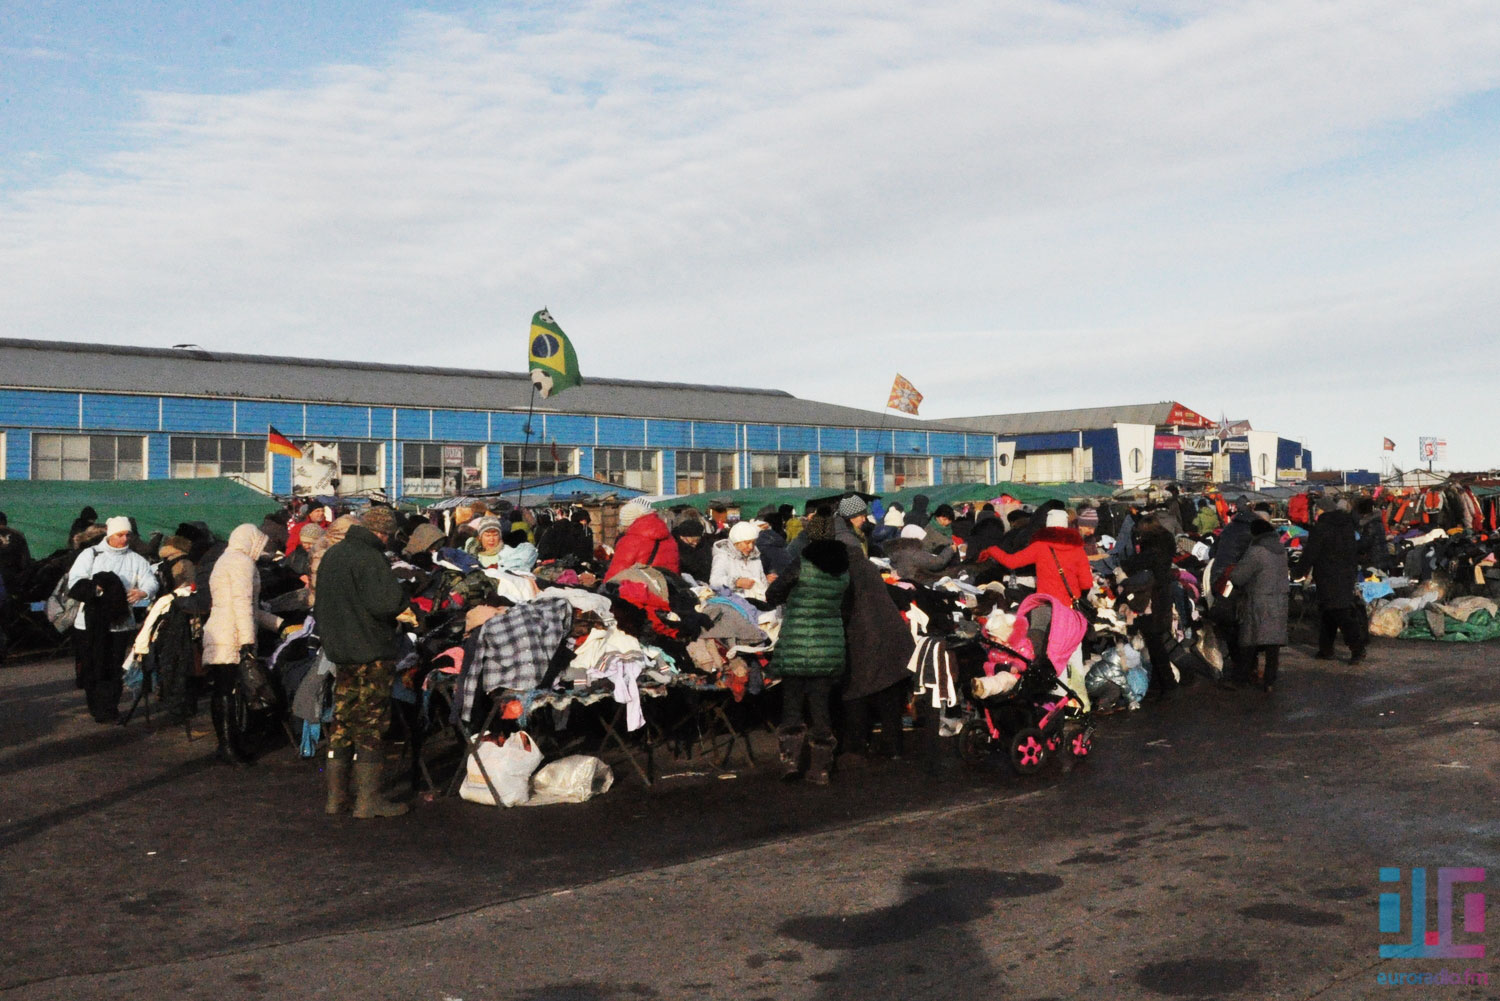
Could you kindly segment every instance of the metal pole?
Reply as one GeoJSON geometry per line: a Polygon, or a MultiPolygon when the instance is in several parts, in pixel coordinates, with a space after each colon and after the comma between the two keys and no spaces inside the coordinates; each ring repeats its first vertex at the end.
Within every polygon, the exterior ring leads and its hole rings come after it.
{"type": "Polygon", "coordinates": [[[520,459],[516,506],[518,510],[522,507],[522,497],[524,489],[525,475],[525,459],[533,429],[532,424],[537,387],[535,382],[532,382],[531,392],[526,422],[523,427],[524,441],[520,459]]]}

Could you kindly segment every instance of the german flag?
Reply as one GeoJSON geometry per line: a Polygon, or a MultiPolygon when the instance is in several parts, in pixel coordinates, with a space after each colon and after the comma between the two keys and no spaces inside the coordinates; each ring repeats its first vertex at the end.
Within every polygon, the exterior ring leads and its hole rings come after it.
{"type": "Polygon", "coordinates": [[[291,457],[295,459],[302,458],[303,454],[301,450],[272,426],[268,425],[267,448],[272,453],[291,457]]]}

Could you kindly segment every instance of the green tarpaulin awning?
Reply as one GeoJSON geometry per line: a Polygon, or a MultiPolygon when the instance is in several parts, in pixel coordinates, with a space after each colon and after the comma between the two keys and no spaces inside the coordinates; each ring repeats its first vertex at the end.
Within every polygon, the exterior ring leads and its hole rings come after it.
{"type": "Polygon", "coordinates": [[[48,481],[18,480],[0,481],[0,510],[5,513],[11,526],[26,534],[33,556],[39,558],[66,545],[68,529],[85,505],[96,509],[101,523],[111,516],[123,515],[135,518],[142,538],[158,531],[170,535],[182,521],[203,521],[222,539],[241,522],[259,525],[264,516],[278,507],[277,500],[231,479],[167,479],[136,481],[48,481]]]}

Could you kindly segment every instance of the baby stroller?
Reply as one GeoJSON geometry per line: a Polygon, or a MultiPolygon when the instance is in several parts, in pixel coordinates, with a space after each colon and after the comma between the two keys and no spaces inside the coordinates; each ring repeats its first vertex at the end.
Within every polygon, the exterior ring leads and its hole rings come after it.
{"type": "Polygon", "coordinates": [[[1005,752],[1017,775],[1033,775],[1059,756],[1067,767],[1087,757],[1091,751],[1094,726],[1085,702],[1065,684],[1044,652],[1030,658],[1008,645],[980,638],[976,643],[980,657],[959,655],[963,678],[963,727],[960,733],[960,753],[967,763],[982,764],[997,752],[1005,752]]]}

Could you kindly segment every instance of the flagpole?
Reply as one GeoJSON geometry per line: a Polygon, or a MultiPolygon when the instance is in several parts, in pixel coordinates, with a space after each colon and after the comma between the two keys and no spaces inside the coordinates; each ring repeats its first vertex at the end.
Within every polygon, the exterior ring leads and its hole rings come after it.
{"type": "Polygon", "coordinates": [[[523,431],[525,439],[520,459],[516,506],[518,510],[522,507],[522,501],[525,479],[525,454],[529,447],[529,441],[533,431],[532,421],[534,414],[534,406],[537,390],[537,384],[533,381],[531,387],[531,391],[526,422],[523,427],[523,431]]]}

